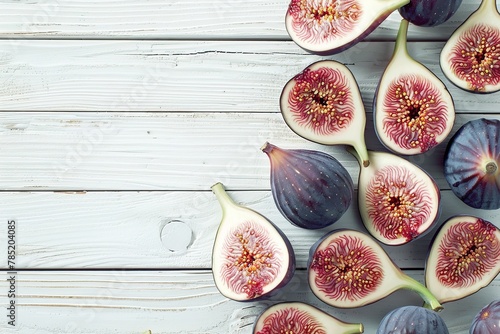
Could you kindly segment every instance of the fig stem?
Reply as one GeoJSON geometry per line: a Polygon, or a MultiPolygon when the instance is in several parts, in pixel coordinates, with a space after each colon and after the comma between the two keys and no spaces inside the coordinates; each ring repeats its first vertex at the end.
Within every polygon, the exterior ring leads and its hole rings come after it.
{"type": "Polygon", "coordinates": [[[405,274],[403,274],[404,287],[409,290],[413,291],[420,295],[424,301],[424,307],[431,309],[437,312],[442,311],[443,307],[434,295],[422,284],[416,280],[405,274]]]}
{"type": "Polygon", "coordinates": [[[370,164],[368,151],[365,148],[362,150],[352,146],[347,146],[346,150],[354,156],[357,160],[361,167],[368,167],[370,164]],[[361,157],[361,154],[363,154],[363,157],[361,157]]]}
{"type": "Polygon", "coordinates": [[[236,204],[227,193],[224,186],[221,182],[217,182],[211,187],[212,191],[215,195],[219,203],[224,214],[230,206],[235,206],[236,204]]]}
{"type": "Polygon", "coordinates": [[[402,19],[400,25],[397,35],[395,45],[394,51],[393,58],[397,56],[406,57],[408,57],[407,40],[407,34],[409,25],[409,21],[405,19],[402,19]]]}
{"type": "Polygon", "coordinates": [[[364,332],[364,328],[363,324],[359,323],[355,324],[354,323],[350,324],[346,324],[348,323],[342,325],[342,333],[345,334],[360,334],[364,332]]]}
{"type": "Polygon", "coordinates": [[[496,163],[494,162],[488,162],[486,165],[486,173],[490,175],[495,173],[497,171],[498,167],[496,163]]]}
{"type": "Polygon", "coordinates": [[[493,13],[496,12],[498,13],[497,5],[496,4],[496,0],[482,0],[482,1],[479,7],[478,11],[481,10],[493,12],[493,13]]]}

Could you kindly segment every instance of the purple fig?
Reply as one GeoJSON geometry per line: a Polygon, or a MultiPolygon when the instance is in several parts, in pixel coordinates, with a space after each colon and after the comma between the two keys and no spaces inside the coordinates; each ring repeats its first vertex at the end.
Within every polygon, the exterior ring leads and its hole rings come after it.
{"type": "Polygon", "coordinates": [[[453,16],[459,8],[463,0],[411,0],[410,3],[398,9],[401,16],[413,24],[418,26],[431,27],[439,25],[445,22],[453,16]]]}
{"type": "Polygon", "coordinates": [[[330,225],[338,221],[348,208],[352,200],[354,189],[353,182],[348,172],[339,161],[332,156],[320,151],[300,149],[283,149],[266,142],[262,149],[269,157],[271,170],[271,189],[274,200],[280,212],[293,224],[299,227],[310,229],[319,229],[330,225]]]}
{"type": "Polygon", "coordinates": [[[477,314],[473,320],[470,329],[469,334],[498,334],[500,331],[500,300],[495,300],[482,308],[477,314]]]}
{"type": "Polygon", "coordinates": [[[427,334],[448,334],[449,331],[444,321],[438,313],[423,307],[410,305],[397,308],[387,314],[381,321],[377,330],[376,334],[427,334]]]}

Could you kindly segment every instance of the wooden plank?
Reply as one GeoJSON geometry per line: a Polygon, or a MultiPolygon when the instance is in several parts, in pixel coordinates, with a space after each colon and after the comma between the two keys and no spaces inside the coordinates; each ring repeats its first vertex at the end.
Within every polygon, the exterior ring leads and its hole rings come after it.
{"type": "MultiPolygon", "coordinates": [[[[143,39],[271,39],[290,39],[284,25],[284,17],[290,0],[272,1],[256,0],[252,1],[232,0],[169,1],[163,0],[150,0],[138,2],[130,0],[117,2],[109,0],[103,1],[38,0],[32,1],[20,1],[2,0],[0,4],[0,38],[105,38],[122,39],[126,38],[143,39]]],[[[460,23],[474,10],[478,7],[477,0],[464,0],[459,10],[448,22],[436,27],[416,27],[410,31],[410,39],[445,40],[460,23]]],[[[401,17],[395,10],[367,39],[394,39],[401,17]]]]}
{"type": "MultiPolygon", "coordinates": [[[[77,193],[52,192],[18,193],[0,192],[0,222],[14,220],[16,227],[17,253],[16,267],[25,269],[42,268],[151,268],[162,269],[211,268],[211,255],[214,238],[221,218],[220,206],[211,192],[99,192],[77,193]]],[[[294,249],[298,268],[306,268],[309,249],[319,238],[329,231],[338,228],[349,228],[366,231],[360,220],[356,200],[338,222],[331,226],[320,230],[305,230],[291,225],[279,212],[273,201],[270,191],[231,191],[230,195],[238,202],[261,213],[280,227],[290,240],[294,249]]],[[[449,191],[442,191],[442,214],[435,227],[425,236],[406,245],[384,247],[396,264],[403,268],[423,268],[432,236],[443,221],[454,215],[461,214],[475,215],[496,223],[498,219],[498,212],[474,210],[462,203],[449,191]]],[[[8,233],[0,233],[0,248],[7,249],[8,233]]],[[[0,268],[7,268],[7,258],[0,260],[0,268]]]]}
{"type": "MultiPolygon", "coordinates": [[[[76,113],[36,113],[28,112],[16,113],[2,112],[0,116],[0,185],[3,190],[63,190],[76,191],[99,190],[207,190],[208,186],[219,180],[227,184],[230,189],[255,190],[269,189],[269,161],[259,148],[267,141],[284,148],[307,148],[324,151],[333,155],[348,169],[356,185],[359,171],[358,162],[341,146],[325,146],[312,143],[298,136],[287,127],[279,113],[76,113]]],[[[436,180],[441,189],[450,189],[442,174],[442,161],[446,142],[425,154],[407,158],[428,171],[436,180]]],[[[365,133],[368,149],[383,150],[374,132],[370,112],[365,133]]],[[[484,116],[498,119],[498,115],[482,114],[459,114],[453,132],[467,121],[484,116]]]]}
{"type": "MultiPolygon", "coordinates": [[[[73,41],[63,40],[23,41],[1,40],[0,45],[0,111],[129,111],[196,112],[210,111],[219,112],[278,112],[279,98],[282,88],[289,79],[312,63],[323,58],[305,53],[292,42],[208,41],[73,41]]],[[[366,108],[370,111],[378,82],[391,56],[394,42],[364,42],[332,58],[348,65],[357,79],[366,108]]],[[[454,98],[458,112],[495,113],[500,102],[500,95],[481,95],[465,92],[452,85],[442,76],[438,61],[443,42],[416,42],[409,45],[410,53],[437,74],[447,85],[454,98]]]]}
{"type": "MultiPolygon", "coordinates": [[[[364,323],[366,333],[374,333],[382,317],[394,308],[406,305],[421,305],[421,301],[415,293],[404,290],[397,291],[383,300],[367,306],[353,309],[339,309],[328,306],[313,296],[308,286],[305,271],[299,271],[288,285],[269,300],[259,302],[239,303],[225,298],[216,290],[210,271],[151,271],[141,272],[119,271],[97,272],[19,272],[16,276],[16,327],[8,326],[6,318],[0,324],[0,332],[5,333],[31,333],[44,334],[85,333],[89,334],[120,333],[140,334],[149,329],[153,334],[172,333],[221,333],[244,334],[250,333],[255,319],[264,308],[278,302],[299,300],[313,305],[344,321],[364,323]]],[[[449,328],[450,333],[466,334],[474,315],[491,300],[500,298],[500,281],[498,278],[486,288],[462,300],[445,304],[444,309],[440,314],[449,328]]],[[[8,278],[0,280],[0,290],[9,291],[8,274],[2,274],[8,278]]],[[[422,271],[409,271],[408,274],[423,283],[422,271]]],[[[9,300],[3,292],[0,297],[1,305],[8,305],[9,300]]]]}

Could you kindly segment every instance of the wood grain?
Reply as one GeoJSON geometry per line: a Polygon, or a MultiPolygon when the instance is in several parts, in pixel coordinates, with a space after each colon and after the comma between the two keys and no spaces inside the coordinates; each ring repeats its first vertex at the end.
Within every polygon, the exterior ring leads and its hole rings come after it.
{"type": "MultiPolygon", "coordinates": [[[[99,1],[47,0],[23,1],[1,0],[0,5],[0,38],[45,38],[128,39],[246,39],[290,40],[285,28],[284,18],[290,0],[269,1],[259,0],[250,1],[234,0],[207,0],[191,1],[147,0],[139,2],[130,0],[117,2],[109,0],[99,1]]],[[[448,21],[436,27],[413,27],[410,32],[410,39],[444,40],[474,10],[478,7],[477,0],[464,0],[458,12],[448,21]]],[[[366,39],[394,39],[401,17],[396,10],[366,39]]]]}
{"type": "MultiPolygon", "coordinates": [[[[0,332],[5,333],[64,334],[68,333],[93,334],[115,333],[126,334],[143,334],[148,328],[153,334],[172,333],[214,333],[249,334],[255,319],[264,308],[276,302],[300,300],[311,304],[342,320],[350,322],[363,322],[366,333],[375,333],[378,324],[384,315],[394,308],[405,305],[421,305],[421,301],[415,293],[403,289],[374,304],[354,309],[336,309],[325,304],[314,297],[309,289],[304,271],[298,271],[290,283],[268,301],[243,303],[234,302],[223,297],[216,289],[210,271],[144,271],[134,272],[117,270],[97,272],[18,272],[17,277],[17,287],[18,291],[17,308],[19,323],[16,329],[9,328],[4,321],[0,322],[0,332]]],[[[452,334],[467,334],[473,316],[487,301],[500,298],[500,282],[497,278],[486,288],[460,301],[444,304],[445,309],[440,313],[452,334]]],[[[405,272],[422,283],[422,271],[405,272]]],[[[0,288],[3,292],[8,289],[6,280],[1,279],[0,288]]],[[[7,298],[2,293],[0,300],[4,306],[7,298]]]]}
{"type": "MultiPolygon", "coordinates": [[[[325,58],[308,54],[301,50],[292,42],[258,41],[118,41],[60,40],[24,41],[0,40],[0,111],[94,111],[215,112],[278,112],[281,90],[287,81],[312,63],[325,58]]],[[[391,56],[394,42],[363,42],[338,55],[329,58],[346,64],[358,81],[366,110],[370,111],[378,82],[391,56]]],[[[418,42],[409,44],[409,52],[418,60],[428,67],[446,83],[455,101],[457,112],[495,113],[500,102],[500,95],[481,95],[464,92],[451,84],[442,76],[438,61],[443,42],[418,42]]]]}

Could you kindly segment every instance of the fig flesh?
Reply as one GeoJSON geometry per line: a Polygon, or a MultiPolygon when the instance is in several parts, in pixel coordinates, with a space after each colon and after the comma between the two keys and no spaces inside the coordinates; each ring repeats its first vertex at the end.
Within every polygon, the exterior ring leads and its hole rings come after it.
{"type": "Polygon", "coordinates": [[[425,277],[426,285],[441,303],[457,300],[469,296],[489,284],[497,275],[500,271],[500,230],[490,222],[474,216],[456,216],[447,220],[440,228],[433,239],[431,248],[428,254],[425,267],[425,277]]]}
{"type": "Polygon", "coordinates": [[[410,0],[372,0],[368,1],[352,0],[291,0],[285,18],[285,26],[293,41],[308,52],[324,55],[329,55],[341,52],[354,45],[363,39],[379,26],[391,13],[403,5],[408,4],[410,0]]]}
{"type": "Polygon", "coordinates": [[[333,60],[323,60],[312,64],[288,81],[284,87],[280,99],[280,107],[283,118],[290,129],[300,136],[311,141],[327,145],[333,145],[340,144],[352,146],[361,158],[365,167],[369,164],[364,136],[366,121],[366,115],[358,85],[351,71],[343,64],[333,60]]]}
{"type": "Polygon", "coordinates": [[[391,153],[383,152],[369,151],[370,166],[361,169],[358,180],[358,205],[363,224],[371,235],[381,242],[388,245],[403,245],[426,234],[439,218],[441,210],[440,201],[441,197],[439,189],[434,179],[422,169],[405,159],[391,153]]]}
{"type": "Polygon", "coordinates": [[[463,0],[411,0],[410,3],[398,9],[401,16],[413,24],[418,26],[431,27],[440,25],[450,19],[456,12],[459,8],[463,0]]]}
{"type": "Polygon", "coordinates": [[[354,334],[363,333],[364,328],[361,323],[346,323],[311,305],[300,302],[282,302],[271,306],[264,310],[257,319],[254,325],[253,334],[297,333],[304,334],[354,334]]]}
{"type": "Polygon", "coordinates": [[[495,300],[490,303],[482,308],[473,319],[470,329],[469,334],[496,334],[500,332],[500,300],[495,300]]]}
{"type": "Polygon", "coordinates": [[[376,334],[439,334],[448,334],[449,332],[445,322],[438,313],[423,307],[410,305],[411,306],[403,306],[389,312],[381,321],[377,330],[376,334]]]}
{"type": "Polygon", "coordinates": [[[348,172],[337,159],[330,155],[320,151],[300,149],[283,149],[266,142],[262,149],[269,157],[271,169],[271,189],[275,203],[279,210],[293,225],[308,229],[319,229],[330,225],[338,221],[348,208],[352,200],[354,189],[353,182],[348,172]]]}
{"type": "Polygon", "coordinates": [[[240,301],[254,300],[270,296],[280,288],[286,285],[292,277],[295,269],[295,256],[290,242],[278,227],[259,213],[248,208],[235,203],[229,196],[221,183],[216,183],[211,187],[222,209],[222,218],[215,239],[212,254],[212,270],[216,286],[222,295],[233,300],[240,301]]]}
{"type": "Polygon", "coordinates": [[[481,4],[477,10],[471,14],[463,24],[459,26],[448,40],[441,52],[440,59],[440,64],[444,75],[454,84],[464,90],[476,93],[491,93],[500,90],[500,67],[498,63],[500,56],[500,15],[497,9],[495,0],[482,0],[481,4]]]}
{"type": "Polygon", "coordinates": [[[453,99],[443,82],[426,67],[412,58],[409,54],[407,48],[407,34],[409,22],[403,18],[400,25],[393,55],[382,76],[377,89],[373,105],[374,119],[376,133],[380,141],[390,150],[398,154],[411,155],[423,153],[441,143],[451,131],[455,120],[455,111],[453,99]]]}
{"type": "Polygon", "coordinates": [[[441,310],[442,306],[425,286],[402,272],[392,261],[382,247],[372,238],[368,235],[358,231],[346,229],[332,230],[312,246],[309,256],[308,269],[308,282],[312,291],[319,299],[332,306],[342,308],[351,308],[363,306],[380,300],[399,289],[407,289],[417,292],[433,310],[441,310]]]}
{"type": "Polygon", "coordinates": [[[453,135],[449,142],[444,155],[444,176],[454,194],[466,204],[476,209],[495,210],[500,208],[500,120],[480,118],[467,122],[453,135]]]}

